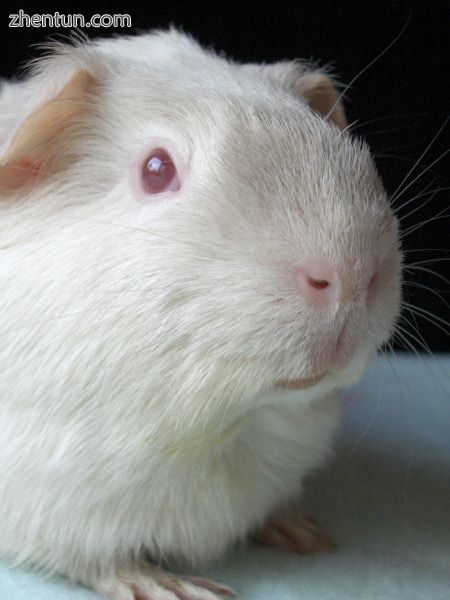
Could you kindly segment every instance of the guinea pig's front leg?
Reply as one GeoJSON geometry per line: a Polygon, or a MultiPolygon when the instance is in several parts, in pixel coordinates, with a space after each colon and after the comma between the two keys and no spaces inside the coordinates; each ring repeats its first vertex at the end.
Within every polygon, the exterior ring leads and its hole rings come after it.
{"type": "Polygon", "coordinates": [[[94,582],[93,586],[96,591],[110,600],[220,600],[235,597],[235,593],[228,587],[203,578],[177,575],[166,571],[153,564],[142,561],[137,561],[117,570],[114,575],[102,578],[98,582],[94,582]]]}
{"type": "Polygon", "coordinates": [[[333,550],[336,546],[335,542],[321,531],[313,519],[298,508],[289,508],[291,509],[279,510],[271,514],[263,527],[256,531],[252,536],[253,541],[270,547],[303,555],[312,554],[333,550]]]}

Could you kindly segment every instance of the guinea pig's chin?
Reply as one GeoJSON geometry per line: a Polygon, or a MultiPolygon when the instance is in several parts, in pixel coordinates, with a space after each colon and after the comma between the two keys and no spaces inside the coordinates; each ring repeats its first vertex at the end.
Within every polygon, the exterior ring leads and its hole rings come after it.
{"type": "Polygon", "coordinates": [[[303,390],[311,388],[315,386],[323,380],[326,375],[326,372],[323,372],[311,377],[292,379],[280,380],[277,385],[287,390],[303,390]]]}
{"type": "Polygon", "coordinates": [[[296,391],[303,391],[310,390],[313,392],[316,387],[319,391],[324,387],[329,387],[332,389],[338,389],[349,386],[359,380],[363,374],[369,362],[376,355],[376,349],[373,347],[361,347],[347,360],[335,364],[313,375],[300,378],[284,379],[277,382],[277,386],[285,390],[296,391]]]}
{"type": "Polygon", "coordinates": [[[337,367],[330,369],[330,374],[335,380],[339,388],[348,386],[359,380],[362,376],[370,361],[376,354],[376,348],[371,346],[367,346],[358,349],[346,363],[337,367]]]}

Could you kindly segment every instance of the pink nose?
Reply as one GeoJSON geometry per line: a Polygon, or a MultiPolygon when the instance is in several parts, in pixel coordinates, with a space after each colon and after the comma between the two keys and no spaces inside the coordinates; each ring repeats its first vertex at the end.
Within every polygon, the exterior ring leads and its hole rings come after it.
{"type": "Polygon", "coordinates": [[[297,268],[295,276],[298,290],[308,303],[318,307],[324,307],[329,306],[339,301],[341,294],[341,282],[338,273],[330,267],[324,264],[315,264],[307,267],[301,267],[297,268]]]}

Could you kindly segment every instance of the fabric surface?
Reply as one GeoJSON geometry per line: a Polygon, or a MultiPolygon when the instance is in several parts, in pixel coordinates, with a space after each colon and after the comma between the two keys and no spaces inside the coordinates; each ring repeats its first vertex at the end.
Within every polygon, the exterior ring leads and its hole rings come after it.
{"type": "MultiPolygon", "coordinates": [[[[450,596],[450,356],[432,358],[401,356],[389,359],[381,358],[371,366],[363,380],[345,395],[345,419],[335,458],[327,467],[309,480],[303,504],[305,509],[316,516],[324,528],[338,543],[337,551],[326,555],[303,557],[279,553],[256,547],[235,549],[217,565],[203,573],[234,587],[242,600],[354,600],[377,599],[410,600],[448,600],[450,596]]],[[[59,579],[46,580],[42,575],[0,563],[0,600],[99,600],[94,593],[59,579]]]]}

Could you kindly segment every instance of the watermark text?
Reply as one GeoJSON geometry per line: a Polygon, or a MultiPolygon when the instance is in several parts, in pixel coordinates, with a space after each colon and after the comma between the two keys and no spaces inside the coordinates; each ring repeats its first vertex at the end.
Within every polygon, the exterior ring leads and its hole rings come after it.
{"type": "Polygon", "coordinates": [[[49,14],[34,14],[30,15],[20,9],[18,13],[9,15],[9,27],[22,28],[22,27],[43,28],[85,28],[132,27],[130,14],[116,14],[112,15],[108,14],[94,14],[87,20],[83,14],[63,14],[56,12],[49,14]]]}

